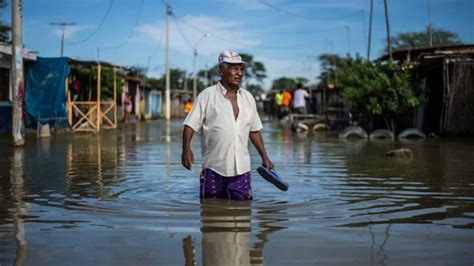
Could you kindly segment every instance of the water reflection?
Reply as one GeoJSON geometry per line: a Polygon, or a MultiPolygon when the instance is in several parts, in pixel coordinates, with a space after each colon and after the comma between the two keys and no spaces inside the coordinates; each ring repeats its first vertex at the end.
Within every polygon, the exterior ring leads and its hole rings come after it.
{"type": "Polygon", "coordinates": [[[9,158],[8,162],[0,164],[0,169],[2,169],[0,176],[0,231],[0,265],[4,262],[8,262],[14,265],[22,265],[26,257],[28,244],[26,235],[25,220],[28,216],[28,204],[23,200],[28,190],[24,177],[25,157],[25,151],[21,148],[11,148],[3,155],[9,158]]]}
{"type": "Polygon", "coordinates": [[[126,163],[129,156],[133,156],[133,146],[127,149],[125,141],[119,141],[116,134],[111,134],[106,137],[101,135],[91,135],[86,139],[82,136],[74,136],[71,141],[67,144],[67,157],[66,170],[68,191],[78,197],[92,197],[100,199],[108,197],[105,188],[108,184],[118,181],[117,171],[119,163],[119,155],[121,150],[123,155],[121,163],[126,163]]]}
{"type": "MultiPolygon", "coordinates": [[[[255,220],[259,222],[254,234],[255,242],[252,246],[252,201],[242,201],[244,202],[211,199],[201,200],[201,233],[202,265],[215,266],[240,265],[264,265],[264,260],[263,249],[271,234],[283,229],[287,227],[274,224],[274,223],[287,221],[283,207],[272,208],[256,210],[255,220]]],[[[185,259],[185,265],[195,265],[196,261],[196,257],[194,243],[190,235],[183,239],[183,252],[185,259]]]]}
{"type": "Polygon", "coordinates": [[[408,142],[401,143],[385,142],[362,142],[346,143],[346,147],[350,149],[345,163],[348,173],[347,177],[343,177],[345,185],[337,187],[342,197],[351,206],[350,210],[354,212],[352,221],[346,226],[366,226],[371,224],[412,223],[434,223],[443,222],[454,216],[459,217],[453,227],[473,228],[473,222],[465,218],[465,224],[461,223],[463,215],[472,211],[472,204],[474,194],[469,182],[472,178],[472,170],[467,158],[463,156],[463,149],[453,149],[453,144],[449,145],[450,149],[446,150],[445,142],[409,142],[409,147],[414,150],[415,158],[403,159],[386,158],[384,155],[386,150],[398,148],[402,145],[406,147],[408,142]],[[467,182],[465,186],[461,185],[464,177],[467,182]],[[452,173],[456,173],[456,178],[452,178],[452,173]],[[364,217],[371,218],[364,221],[364,217]],[[366,209],[368,213],[363,213],[366,209]]]}
{"type": "MultiPolygon", "coordinates": [[[[179,120],[170,124],[158,122],[125,125],[120,129],[99,134],[74,134],[30,141],[22,150],[1,146],[0,164],[0,263],[59,265],[73,261],[79,263],[112,264],[110,258],[114,261],[145,261],[157,265],[180,265],[187,257],[189,263],[212,265],[230,263],[261,265],[352,263],[358,265],[406,264],[401,258],[419,263],[421,254],[431,254],[423,257],[422,263],[467,264],[471,258],[474,235],[474,142],[469,140],[430,140],[418,142],[378,141],[342,141],[329,132],[310,132],[306,134],[294,134],[278,125],[266,124],[263,135],[267,149],[278,170],[290,185],[290,190],[283,194],[252,171],[252,184],[255,200],[250,203],[208,201],[200,203],[198,195],[200,155],[196,159],[196,167],[191,171],[184,170],[180,162],[182,125],[179,120]],[[386,151],[402,147],[412,148],[414,155],[410,160],[399,160],[385,157],[386,151]],[[55,256],[44,256],[45,252],[54,252],[55,256]],[[97,255],[84,257],[85,253],[97,255]]],[[[250,148],[254,170],[259,164],[258,153],[250,148]]],[[[199,151],[199,142],[194,142],[194,150],[199,151]]]]}
{"type": "Polygon", "coordinates": [[[27,243],[24,219],[27,215],[27,204],[23,200],[25,193],[24,168],[25,164],[24,152],[23,148],[13,148],[13,162],[12,160],[10,175],[11,187],[11,197],[15,208],[10,209],[14,222],[14,236],[16,243],[16,255],[14,261],[14,265],[23,265],[23,263],[26,258],[27,243]]]}

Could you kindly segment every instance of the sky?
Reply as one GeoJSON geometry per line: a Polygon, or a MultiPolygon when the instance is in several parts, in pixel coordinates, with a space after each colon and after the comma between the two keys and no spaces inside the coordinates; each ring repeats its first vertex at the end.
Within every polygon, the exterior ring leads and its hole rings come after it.
{"type": "MultiPolygon", "coordinates": [[[[216,65],[219,52],[227,49],[254,56],[254,60],[264,63],[268,75],[263,84],[265,89],[270,89],[272,80],[282,77],[305,77],[314,85],[320,72],[318,56],[323,53],[335,53],[343,56],[347,54],[367,56],[370,0],[169,0],[173,15],[169,18],[170,32],[170,67],[193,72],[193,50],[197,50],[196,69],[201,70],[216,65]]],[[[60,56],[61,28],[48,24],[59,22],[76,23],[65,28],[64,56],[86,60],[104,60],[118,65],[144,67],[150,77],[160,77],[165,71],[165,0],[23,0],[23,35],[25,47],[36,52],[43,57],[56,57],[60,56]]],[[[431,20],[433,27],[456,32],[465,43],[474,43],[474,0],[388,0],[391,36],[403,32],[425,31],[429,21],[429,3],[431,7],[431,20]]],[[[381,56],[385,44],[386,30],[383,0],[374,0],[374,8],[371,59],[381,56]]],[[[0,13],[4,21],[11,21],[11,4],[0,13]]]]}

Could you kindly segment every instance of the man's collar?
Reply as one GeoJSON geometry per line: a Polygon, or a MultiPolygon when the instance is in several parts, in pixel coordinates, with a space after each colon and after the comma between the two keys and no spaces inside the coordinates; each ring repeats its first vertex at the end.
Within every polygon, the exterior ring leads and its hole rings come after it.
{"type": "MultiPolygon", "coordinates": [[[[227,91],[227,90],[221,82],[220,80],[218,83],[218,87],[221,92],[222,93],[224,94],[222,95],[226,95],[227,91]]],[[[237,90],[237,94],[240,94],[241,93],[241,89],[239,85],[239,89],[237,90]]]]}

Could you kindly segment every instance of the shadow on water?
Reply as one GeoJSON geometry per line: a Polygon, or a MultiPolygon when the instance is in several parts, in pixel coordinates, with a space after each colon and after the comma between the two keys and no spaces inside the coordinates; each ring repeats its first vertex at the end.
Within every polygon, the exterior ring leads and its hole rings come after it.
{"type": "MultiPolygon", "coordinates": [[[[172,265],[195,262],[199,265],[305,265],[324,264],[383,265],[416,262],[420,264],[470,263],[474,253],[471,242],[474,238],[474,142],[470,140],[433,140],[419,142],[379,141],[342,141],[332,132],[296,134],[277,124],[265,124],[263,135],[268,152],[278,171],[290,185],[289,191],[281,192],[252,171],[253,202],[242,203],[212,200],[200,202],[198,195],[200,164],[200,142],[192,142],[197,165],[189,172],[180,165],[182,124],[177,120],[169,125],[156,121],[125,125],[120,129],[99,134],[80,134],[60,135],[45,139],[28,139],[25,148],[14,149],[7,145],[0,147],[3,156],[0,160],[0,264],[35,265],[134,264],[172,265]],[[385,151],[407,146],[415,152],[412,159],[386,158],[385,151]]],[[[256,169],[260,163],[256,150],[251,147],[252,169],[256,169]]]]}
{"type": "MultiPolygon", "coordinates": [[[[253,209],[254,215],[252,215],[252,201],[242,202],[209,199],[201,201],[201,252],[200,256],[202,261],[201,265],[263,265],[264,261],[263,250],[269,236],[274,233],[287,227],[277,224],[287,221],[285,209],[281,207],[259,210],[253,209]],[[257,232],[252,232],[252,219],[257,221],[257,232]],[[251,238],[255,239],[253,245],[251,238]]],[[[196,265],[196,248],[192,237],[189,235],[183,239],[183,252],[185,259],[185,265],[196,265]]]]}

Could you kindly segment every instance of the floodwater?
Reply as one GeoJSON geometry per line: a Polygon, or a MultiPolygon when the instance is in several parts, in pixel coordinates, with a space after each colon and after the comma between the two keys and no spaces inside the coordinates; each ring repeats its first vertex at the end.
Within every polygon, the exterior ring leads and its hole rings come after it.
{"type": "MultiPolygon", "coordinates": [[[[199,142],[193,143],[197,166],[190,172],[180,165],[182,126],[175,120],[169,128],[161,121],[126,125],[119,129],[98,134],[66,134],[47,139],[27,139],[27,145],[21,149],[10,148],[3,135],[0,144],[0,265],[194,265],[365,265],[474,265],[474,140],[386,141],[341,141],[332,133],[308,134],[293,133],[276,124],[266,123],[263,135],[268,152],[277,169],[290,185],[289,191],[283,193],[252,171],[253,202],[235,202],[208,200],[200,203],[198,196],[200,153],[199,142]],[[386,150],[407,146],[415,151],[413,159],[397,159],[384,157],[386,150]]],[[[261,162],[253,146],[251,150],[254,170],[261,162]]]]}

